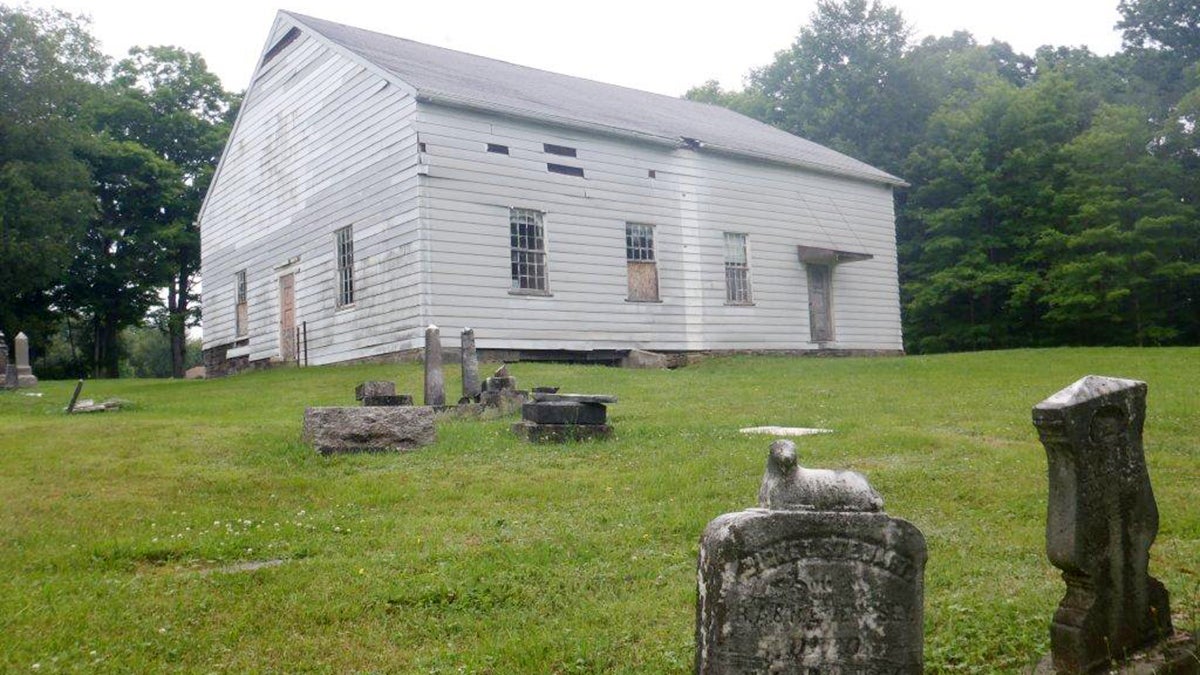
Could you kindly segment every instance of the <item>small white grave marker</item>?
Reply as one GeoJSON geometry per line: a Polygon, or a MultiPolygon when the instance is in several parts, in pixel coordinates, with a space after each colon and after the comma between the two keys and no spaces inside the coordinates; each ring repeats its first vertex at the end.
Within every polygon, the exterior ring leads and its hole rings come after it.
{"type": "Polygon", "coordinates": [[[834,433],[832,429],[794,427],[768,426],[741,428],[740,432],[746,434],[764,434],[776,436],[789,437],[834,433]]]}

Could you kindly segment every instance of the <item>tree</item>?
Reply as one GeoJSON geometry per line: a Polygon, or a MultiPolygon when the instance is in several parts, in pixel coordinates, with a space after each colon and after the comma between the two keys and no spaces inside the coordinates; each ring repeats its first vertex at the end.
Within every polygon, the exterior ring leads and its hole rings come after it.
{"type": "Polygon", "coordinates": [[[53,333],[55,317],[50,294],[60,282],[71,259],[73,242],[80,236],[93,209],[86,165],[75,156],[74,150],[88,134],[78,119],[81,107],[92,96],[105,65],[83,21],[62,12],[43,10],[16,10],[0,4],[0,130],[0,328],[10,337],[19,330],[26,331],[36,349],[53,333]]]}
{"type": "Polygon", "coordinates": [[[199,233],[195,220],[229,132],[237,98],[224,90],[216,76],[209,72],[202,57],[175,47],[132,48],[130,56],[115,65],[107,105],[97,112],[97,127],[113,137],[141,144],[178,169],[179,184],[176,199],[164,204],[163,225],[157,236],[166,303],[161,322],[170,337],[174,377],[182,377],[185,369],[186,329],[198,319],[194,281],[200,265],[199,233]]]}

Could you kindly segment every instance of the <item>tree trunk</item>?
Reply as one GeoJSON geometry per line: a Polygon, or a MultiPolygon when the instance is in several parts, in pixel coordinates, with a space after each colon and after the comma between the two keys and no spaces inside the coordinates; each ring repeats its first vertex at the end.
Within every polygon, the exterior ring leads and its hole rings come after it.
{"type": "Polygon", "coordinates": [[[113,316],[101,316],[94,320],[95,330],[94,359],[95,377],[115,379],[119,377],[119,330],[117,318],[113,316]]]}

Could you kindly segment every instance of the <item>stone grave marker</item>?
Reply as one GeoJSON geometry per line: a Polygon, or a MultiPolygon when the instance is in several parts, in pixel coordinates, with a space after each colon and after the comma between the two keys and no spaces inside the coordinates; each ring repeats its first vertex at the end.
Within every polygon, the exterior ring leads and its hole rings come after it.
{"type": "Polygon", "coordinates": [[[1036,405],[1031,413],[1048,458],[1049,490],[1046,536],[1047,555],[1053,565],[1062,570],[1067,589],[1050,625],[1051,652],[1035,673],[1105,673],[1115,666],[1119,672],[1200,672],[1193,638],[1190,650],[1190,670],[1175,670],[1168,662],[1189,651],[1186,645],[1174,645],[1175,656],[1156,654],[1152,658],[1164,660],[1164,668],[1145,671],[1135,670],[1148,663],[1144,657],[1124,671],[1119,663],[1174,636],[1166,587],[1148,573],[1149,551],[1158,531],[1159,517],[1145,460],[1142,436],[1145,419],[1147,384],[1138,381],[1088,375],[1036,405]]]}
{"type": "Polygon", "coordinates": [[[425,331],[424,364],[424,405],[429,406],[445,406],[445,400],[442,349],[440,338],[440,329],[435,325],[430,325],[425,331]]]}
{"type": "Polygon", "coordinates": [[[481,390],[478,359],[476,349],[474,329],[466,328],[461,332],[461,365],[462,397],[459,403],[469,403],[478,400],[481,390]]]}
{"type": "Polygon", "coordinates": [[[756,673],[915,675],[923,670],[923,579],[926,551],[924,536],[914,525],[882,512],[882,500],[860,474],[803,469],[797,465],[793,442],[781,439],[772,444],[759,497],[760,507],[722,515],[710,522],[701,540],[699,557],[695,671],[700,675],[756,673]]]}
{"type": "Polygon", "coordinates": [[[435,442],[434,409],[427,406],[388,407],[311,407],[306,409],[304,417],[303,439],[322,454],[357,452],[371,452],[408,451],[435,442]]]}
{"type": "Polygon", "coordinates": [[[517,389],[517,383],[516,378],[510,375],[506,365],[501,365],[494,374],[484,380],[479,399],[482,406],[490,408],[499,408],[503,413],[518,408],[528,400],[528,392],[517,389]]]}
{"type": "Polygon", "coordinates": [[[33,387],[37,386],[38,380],[31,370],[30,361],[28,338],[23,332],[19,332],[14,340],[16,387],[22,388],[33,387]]]}
{"type": "Polygon", "coordinates": [[[522,404],[522,421],[513,425],[513,432],[525,439],[536,442],[561,442],[593,438],[608,438],[613,431],[607,423],[607,404],[618,402],[616,396],[602,395],[562,394],[555,392],[537,391],[533,393],[533,402],[522,404]]]}
{"type": "Polygon", "coordinates": [[[356,386],[355,396],[362,406],[402,406],[413,405],[412,396],[405,394],[397,395],[395,383],[390,381],[367,381],[356,386]]]}
{"type": "MultiPolygon", "coordinates": [[[[9,383],[9,353],[6,339],[2,331],[0,331],[0,389],[7,389],[12,388],[9,383]]],[[[15,369],[13,374],[15,379],[15,369]]]]}

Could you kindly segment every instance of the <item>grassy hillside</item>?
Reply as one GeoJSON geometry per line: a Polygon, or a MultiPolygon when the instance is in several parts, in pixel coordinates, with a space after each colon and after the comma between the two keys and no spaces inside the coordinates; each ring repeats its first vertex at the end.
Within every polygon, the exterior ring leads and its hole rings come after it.
{"type": "MultiPolygon", "coordinates": [[[[739,435],[738,427],[770,424],[829,427],[835,434],[797,439],[802,465],[861,470],[885,497],[887,512],[914,522],[927,536],[926,659],[929,673],[1013,672],[1048,649],[1047,624],[1064,588],[1043,554],[1047,461],[1029,419],[1032,405],[1087,373],[1132,377],[1150,382],[1147,456],[1162,519],[1151,570],[1169,588],[1177,625],[1200,625],[1200,401],[1200,349],[1064,349],[885,359],[726,358],[671,372],[538,364],[510,366],[522,386],[560,385],[567,391],[617,394],[622,401],[609,409],[616,440],[555,447],[523,445],[507,429],[512,419],[443,420],[436,445],[405,455],[320,457],[298,440],[305,405],[351,405],[356,382],[387,378],[420,397],[419,365],[332,367],[254,373],[223,380],[89,382],[84,396],[125,398],[132,404],[118,413],[63,417],[73,382],[42,382],[38,397],[0,391],[0,670],[417,672],[422,673],[604,672],[683,673],[691,670],[697,541],[711,517],[753,505],[770,438],[739,435]],[[245,571],[239,564],[270,561],[270,566],[245,571]]],[[[457,391],[457,373],[450,371],[447,391],[457,391]]]]}

